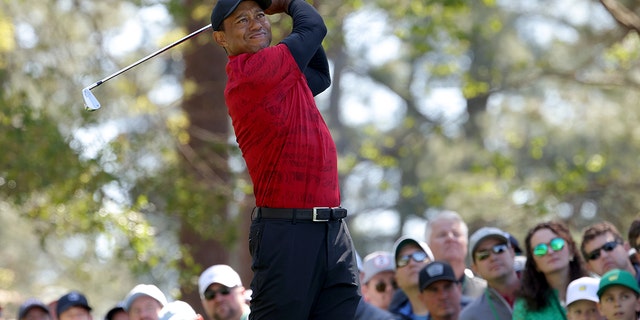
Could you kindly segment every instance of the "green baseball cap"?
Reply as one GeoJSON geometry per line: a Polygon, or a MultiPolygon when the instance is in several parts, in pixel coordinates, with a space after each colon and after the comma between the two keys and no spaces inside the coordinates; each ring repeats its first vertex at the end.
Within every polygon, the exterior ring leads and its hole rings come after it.
{"type": "Polygon", "coordinates": [[[637,281],[633,275],[627,271],[619,269],[613,269],[603,275],[600,280],[599,287],[597,293],[598,297],[600,298],[605,290],[609,287],[615,285],[619,285],[624,286],[632,290],[637,294],[640,295],[640,289],[638,285],[637,281]]]}

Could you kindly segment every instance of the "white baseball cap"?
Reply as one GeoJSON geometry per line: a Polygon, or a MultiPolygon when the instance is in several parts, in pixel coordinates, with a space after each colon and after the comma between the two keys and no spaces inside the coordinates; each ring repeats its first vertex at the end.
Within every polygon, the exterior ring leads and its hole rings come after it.
{"type": "Polygon", "coordinates": [[[133,303],[138,297],[143,296],[148,296],[154,299],[160,303],[163,308],[167,303],[167,299],[163,292],[156,286],[151,284],[138,284],[128,293],[124,301],[124,308],[128,313],[133,303]]]}
{"type": "Polygon", "coordinates": [[[159,320],[194,320],[198,318],[197,314],[194,310],[189,304],[185,302],[180,300],[176,300],[165,305],[159,313],[159,320]]]}
{"type": "Polygon", "coordinates": [[[425,252],[430,261],[434,261],[435,259],[432,252],[430,248],[426,243],[422,241],[418,241],[415,239],[407,236],[403,236],[397,240],[394,244],[393,248],[394,256],[394,267],[400,251],[404,246],[408,244],[412,244],[416,246],[425,252]]]}
{"type": "Polygon", "coordinates": [[[230,288],[242,286],[240,277],[237,272],[227,265],[219,264],[210,267],[203,272],[200,277],[198,282],[199,284],[199,293],[201,298],[203,299],[205,290],[213,283],[218,283],[225,286],[230,288]]]}
{"type": "Polygon", "coordinates": [[[581,300],[587,300],[596,302],[600,302],[597,293],[599,286],[600,280],[596,278],[590,277],[582,277],[572,281],[568,286],[566,294],[566,304],[567,306],[576,301],[581,300]]]}
{"type": "Polygon", "coordinates": [[[395,272],[395,264],[393,256],[390,252],[378,251],[371,253],[364,258],[363,264],[362,271],[364,275],[363,278],[362,283],[366,283],[374,276],[379,273],[387,271],[395,272]]]}

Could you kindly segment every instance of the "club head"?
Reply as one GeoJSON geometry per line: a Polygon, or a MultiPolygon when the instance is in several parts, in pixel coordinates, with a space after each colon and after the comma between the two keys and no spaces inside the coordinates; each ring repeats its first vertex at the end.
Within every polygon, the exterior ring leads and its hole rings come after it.
{"type": "Polygon", "coordinates": [[[90,111],[94,111],[100,109],[101,106],[99,102],[90,90],[89,88],[84,88],[82,91],[85,106],[85,110],[90,111]]]}

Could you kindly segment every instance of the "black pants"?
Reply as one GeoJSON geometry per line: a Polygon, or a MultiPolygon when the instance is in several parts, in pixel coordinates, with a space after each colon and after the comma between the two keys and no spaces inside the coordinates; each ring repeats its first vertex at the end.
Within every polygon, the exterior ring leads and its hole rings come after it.
{"type": "Polygon", "coordinates": [[[253,258],[252,267],[254,274],[251,284],[252,294],[250,320],[283,320],[326,319],[330,320],[353,319],[360,297],[358,290],[358,274],[352,240],[345,222],[341,220],[334,220],[326,222],[298,221],[258,218],[252,221],[249,238],[250,252],[253,258]]]}

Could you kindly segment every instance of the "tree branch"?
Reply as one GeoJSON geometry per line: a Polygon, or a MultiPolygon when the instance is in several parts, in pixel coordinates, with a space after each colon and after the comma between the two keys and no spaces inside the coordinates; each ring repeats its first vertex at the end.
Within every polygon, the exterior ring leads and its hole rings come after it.
{"type": "Polygon", "coordinates": [[[632,11],[621,4],[615,0],[599,0],[603,5],[610,13],[617,22],[621,24],[625,27],[640,33],[640,17],[632,11]]]}

